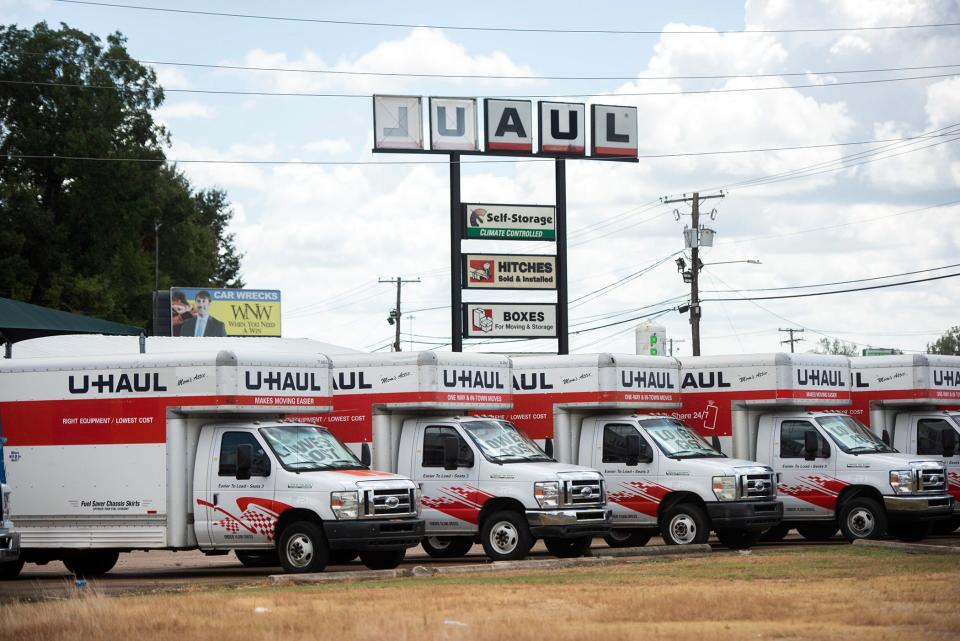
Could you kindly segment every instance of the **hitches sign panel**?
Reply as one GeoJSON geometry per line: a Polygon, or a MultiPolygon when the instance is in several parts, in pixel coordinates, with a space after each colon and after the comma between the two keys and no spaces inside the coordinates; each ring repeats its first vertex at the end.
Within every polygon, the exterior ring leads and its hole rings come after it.
{"type": "Polygon", "coordinates": [[[510,255],[466,254],[463,258],[464,287],[468,289],[504,289],[553,290],[557,288],[556,271],[556,255],[510,255]]]}
{"type": "Polygon", "coordinates": [[[637,113],[636,107],[624,106],[591,105],[592,156],[607,157],[636,157],[638,152],[637,113]]]}
{"type": "Polygon", "coordinates": [[[525,304],[467,303],[463,305],[464,324],[463,335],[468,338],[502,337],[507,338],[557,338],[556,304],[525,304]]]}
{"type": "Polygon", "coordinates": [[[431,150],[449,150],[474,151],[478,149],[476,106],[476,100],[472,98],[431,98],[429,99],[430,107],[431,150]]]}
{"type": "Polygon", "coordinates": [[[485,99],[484,103],[485,119],[485,150],[490,151],[509,151],[533,153],[533,133],[532,102],[519,100],[485,99]]]}
{"type": "Polygon", "coordinates": [[[555,224],[555,208],[550,206],[498,205],[498,204],[466,203],[464,207],[465,223],[463,227],[465,239],[513,240],[556,240],[555,224]]]}
{"type": "Polygon", "coordinates": [[[388,149],[405,149],[418,150],[423,148],[422,113],[422,105],[421,98],[416,96],[374,96],[374,121],[375,137],[374,144],[375,150],[388,149]]]}
{"type": "Polygon", "coordinates": [[[573,103],[539,102],[540,120],[540,152],[574,156],[585,156],[585,104],[573,103]]]}

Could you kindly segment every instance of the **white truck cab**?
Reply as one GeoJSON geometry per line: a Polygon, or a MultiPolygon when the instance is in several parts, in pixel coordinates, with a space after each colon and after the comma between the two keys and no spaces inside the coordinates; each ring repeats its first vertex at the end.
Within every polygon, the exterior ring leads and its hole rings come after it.
{"type": "Polygon", "coordinates": [[[15,530],[10,517],[11,503],[11,489],[7,483],[3,455],[3,446],[6,442],[2,429],[2,421],[0,421],[0,580],[12,577],[5,576],[16,567],[19,556],[20,540],[20,533],[15,530]]]}
{"type": "Polygon", "coordinates": [[[846,357],[805,354],[763,354],[725,357],[691,357],[682,359],[683,415],[692,417],[694,427],[704,432],[731,436],[734,455],[757,460],[772,467],[777,474],[780,499],[784,502],[784,523],[768,532],[769,539],[782,538],[792,526],[807,539],[831,538],[839,529],[848,540],[882,537],[887,532],[904,540],[918,540],[927,534],[931,521],[948,517],[953,503],[947,491],[944,465],[933,459],[898,453],[852,417],[836,412],[816,411],[812,408],[850,405],[850,364],[846,357]]]}
{"type": "Polygon", "coordinates": [[[285,415],[330,411],[332,404],[329,359],[324,356],[242,351],[203,352],[204,339],[190,339],[197,351],[178,353],[10,359],[0,361],[0,414],[8,441],[4,449],[11,487],[20,500],[14,504],[14,518],[20,522],[22,555],[5,569],[8,577],[16,576],[24,562],[44,563],[60,559],[77,575],[96,576],[109,572],[122,552],[138,549],[201,550],[209,554],[234,553],[246,565],[281,565],[289,572],[321,571],[330,561],[358,556],[370,568],[395,567],[423,535],[418,488],[410,480],[393,474],[370,471],[325,428],[281,418],[285,415]]]}
{"type": "Polygon", "coordinates": [[[537,540],[542,538],[550,551],[557,556],[579,556],[589,549],[591,539],[610,530],[603,477],[595,470],[555,461],[506,420],[466,415],[468,411],[483,413],[511,408],[510,358],[492,355],[426,352],[379,355],[339,355],[334,358],[334,413],[318,419],[336,433],[339,429],[355,438],[372,440],[374,466],[411,477],[421,487],[426,534],[422,547],[434,557],[464,556],[478,539],[492,560],[521,559],[537,540]]]}
{"type": "Polygon", "coordinates": [[[780,523],[783,505],[777,501],[772,469],[752,461],[729,459],[668,412],[680,408],[680,365],[674,358],[611,354],[586,354],[582,355],[514,357],[514,410],[505,415],[529,435],[554,445],[559,460],[599,469],[606,479],[613,516],[613,530],[604,538],[614,547],[643,545],[658,531],[668,544],[705,543],[713,529],[724,544],[736,548],[750,547],[763,531],[780,523]]]}

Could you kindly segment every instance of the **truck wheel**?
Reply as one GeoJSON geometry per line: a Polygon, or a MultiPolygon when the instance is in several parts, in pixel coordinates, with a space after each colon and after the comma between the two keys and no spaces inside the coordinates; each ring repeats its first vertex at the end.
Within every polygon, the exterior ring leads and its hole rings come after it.
{"type": "Polygon", "coordinates": [[[79,552],[63,560],[65,567],[78,578],[98,578],[108,573],[117,563],[119,556],[119,551],[113,550],[91,550],[79,552]]]}
{"type": "Polygon", "coordinates": [[[356,559],[359,555],[359,552],[355,550],[331,550],[329,554],[329,565],[345,564],[349,563],[356,559]]]}
{"type": "Polygon", "coordinates": [[[905,522],[903,523],[893,523],[888,526],[888,533],[899,540],[905,542],[918,542],[923,540],[931,533],[932,527],[932,522],[905,522]]]}
{"type": "Polygon", "coordinates": [[[284,529],[278,541],[278,553],[281,565],[286,572],[295,573],[320,572],[324,570],[329,561],[329,549],[322,528],[319,524],[308,521],[299,521],[291,524],[284,529]]]}
{"type": "Polygon", "coordinates": [[[956,516],[945,520],[934,522],[933,529],[933,533],[939,535],[948,535],[960,528],[960,518],[956,516]]]}
{"type": "Polygon", "coordinates": [[[671,507],[662,517],[660,523],[661,534],[667,545],[674,545],[701,544],[707,542],[710,533],[707,516],[702,508],[692,503],[681,503],[671,507]]]}
{"type": "Polygon", "coordinates": [[[773,542],[782,541],[792,528],[789,524],[781,523],[766,530],[761,534],[760,541],[773,542]]]}
{"type": "Polygon", "coordinates": [[[475,544],[472,537],[426,537],[421,541],[421,545],[426,553],[433,558],[449,558],[465,556],[475,544]]]}
{"type": "Polygon", "coordinates": [[[235,554],[238,560],[246,567],[252,568],[273,567],[281,565],[276,550],[236,550],[235,554]]]}
{"type": "Polygon", "coordinates": [[[591,547],[593,536],[583,536],[572,538],[559,538],[549,537],[544,539],[544,543],[548,551],[555,556],[559,558],[578,558],[588,553],[591,547]]]}
{"type": "Polygon", "coordinates": [[[0,563],[0,580],[11,580],[16,579],[23,567],[25,562],[21,559],[10,561],[0,563]]]}
{"type": "Polygon", "coordinates": [[[716,531],[716,535],[721,544],[732,550],[742,550],[751,548],[759,541],[762,533],[758,531],[721,529],[716,531]]]}
{"type": "Polygon", "coordinates": [[[361,561],[368,569],[375,570],[395,569],[405,558],[406,549],[398,550],[373,550],[361,552],[360,556],[361,561]]]}
{"type": "Polygon", "coordinates": [[[481,541],[486,554],[491,559],[495,561],[515,560],[524,558],[531,548],[534,542],[524,515],[514,511],[506,510],[491,514],[483,524],[481,530],[481,541]]]}
{"type": "Polygon", "coordinates": [[[833,521],[827,522],[820,522],[800,524],[796,526],[797,532],[807,540],[814,541],[825,541],[834,537],[840,528],[837,523],[833,521]]]}
{"type": "Polygon", "coordinates": [[[846,539],[851,542],[858,539],[880,539],[887,530],[887,519],[883,508],[876,500],[866,497],[858,497],[845,502],[840,510],[839,520],[841,532],[846,539]]]}
{"type": "Polygon", "coordinates": [[[651,532],[639,529],[613,529],[603,537],[608,546],[612,548],[635,547],[641,547],[645,545],[651,537],[651,532]]]}

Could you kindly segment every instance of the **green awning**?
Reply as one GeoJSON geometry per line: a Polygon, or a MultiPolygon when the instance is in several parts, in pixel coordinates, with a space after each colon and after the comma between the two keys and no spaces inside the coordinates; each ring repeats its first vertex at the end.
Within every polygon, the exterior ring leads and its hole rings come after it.
{"type": "Polygon", "coordinates": [[[139,335],[144,331],[137,327],[66,312],[0,297],[0,341],[13,343],[23,340],[53,335],[82,333],[89,334],[124,335],[139,335]]]}

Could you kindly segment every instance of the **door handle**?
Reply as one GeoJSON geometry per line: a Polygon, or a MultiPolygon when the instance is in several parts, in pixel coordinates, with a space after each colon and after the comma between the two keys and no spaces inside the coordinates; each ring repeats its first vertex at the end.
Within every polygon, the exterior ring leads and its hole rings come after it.
{"type": "Polygon", "coordinates": [[[212,504],[215,506],[219,505],[218,504],[218,493],[214,493],[212,497],[212,504]]]}

